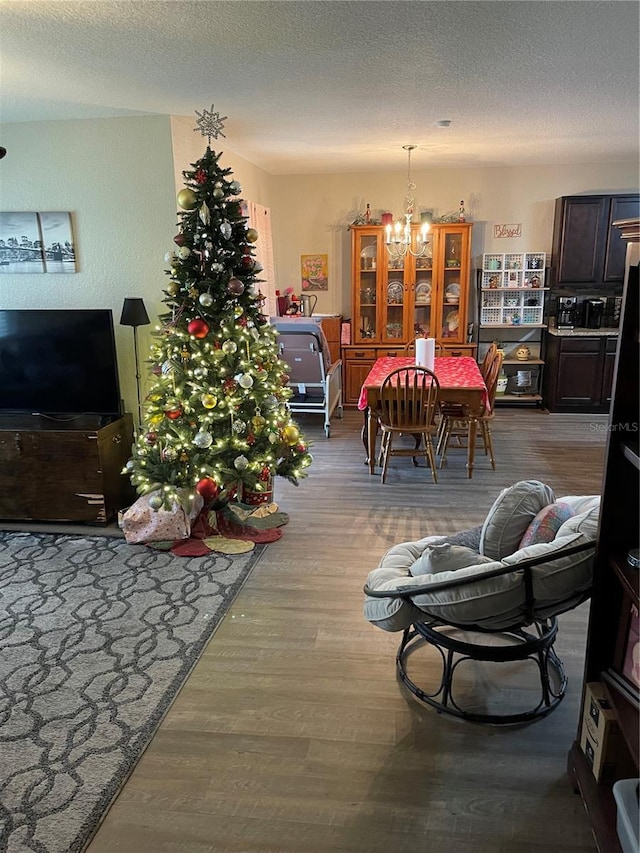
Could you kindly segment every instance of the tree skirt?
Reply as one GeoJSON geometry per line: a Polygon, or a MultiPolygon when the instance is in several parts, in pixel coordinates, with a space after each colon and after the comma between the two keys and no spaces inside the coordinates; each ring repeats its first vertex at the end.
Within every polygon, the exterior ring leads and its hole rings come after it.
{"type": "Polygon", "coordinates": [[[151,739],[157,727],[201,653],[266,546],[258,544],[248,553],[233,556],[207,551],[205,556],[181,558],[119,539],[16,532],[0,532],[0,850],[11,852],[76,853],[84,848],[110,804],[151,739]]]}

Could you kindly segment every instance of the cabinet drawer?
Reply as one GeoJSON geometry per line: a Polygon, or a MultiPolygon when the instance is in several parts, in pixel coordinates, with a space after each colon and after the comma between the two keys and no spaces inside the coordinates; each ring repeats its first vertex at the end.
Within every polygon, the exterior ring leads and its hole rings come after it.
{"type": "Polygon", "coordinates": [[[584,337],[580,338],[574,338],[570,339],[566,338],[561,339],[561,348],[563,353],[567,352],[584,353],[598,353],[600,350],[600,346],[601,338],[591,338],[584,337]]]}
{"type": "Polygon", "coordinates": [[[368,360],[372,362],[375,361],[376,355],[375,356],[376,349],[350,349],[348,350],[344,350],[344,361],[364,361],[368,360]]]}
{"type": "Polygon", "coordinates": [[[618,337],[608,337],[606,340],[606,353],[615,353],[617,349],[618,337]]]}
{"type": "Polygon", "coordinates": [[[391,347],[377,347],[376,350],[376,358],[392,357],[396,357],[404,354],[404,348],[399,349],[391,347]]]}
{"type": "Polygon", "coordinates": [[[475,345],[464,345],[443,345],[440,354],[441,357],[474,357],[476,348],[475,345]]]}

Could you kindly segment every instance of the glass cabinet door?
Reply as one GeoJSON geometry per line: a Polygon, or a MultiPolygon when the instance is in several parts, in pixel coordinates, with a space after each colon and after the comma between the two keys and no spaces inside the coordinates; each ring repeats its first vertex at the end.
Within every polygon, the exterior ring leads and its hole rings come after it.
{"type": "Polygon", "coordinates": [[[354,343],[379,342],[378,314],[379,286],[382,270],[379,269],[381,234],[374,231],[363,230],[357,232],[355,239],[354,265],[355,297],[355,315],[353,319],[354,333],[354,343]]]}
{"type": "Polygon", "coordinates": [[[436,336],[444,342],[458,343],[464,340],[465,330],[464,325],[466,314],[466,306],[460,303],[467,291],[466,284],[469,272],[466,260],[468,252],[469,230],[452,225],[446,227],[441,234],[440,248],[442,265],[442,285],[439,289],[440,305],[440,328],[436,336]]]}
{"type": "Polygon", "coordinates": [[[382,312],[381,316],[382,330],[382,341],[386,343],[403,343],[406,339],[405,327],[408,307],[407,305],[409,292],[408,285],[408,278],[404,257],[396,258],[389,253],[385,244],[383,248],[385,263],[385,275],[382,283],[382,312]]]}
{"type": "Polygon", "coordinates": [[[435,337],[432,309],[433,281],[433,238],[430,239],[424,256],[414,259],[414,266],[415,286],[413,290],[413,323],[410,337],[435,337]]]}

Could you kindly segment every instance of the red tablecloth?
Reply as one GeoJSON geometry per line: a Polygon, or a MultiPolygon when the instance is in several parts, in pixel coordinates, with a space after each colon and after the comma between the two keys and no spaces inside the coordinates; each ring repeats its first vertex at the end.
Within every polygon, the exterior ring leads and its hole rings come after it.
{"type": "MultiPolygon", "coordinates": [[[[434,366],[434,371],[442,389],[448,389],[463,388],[483,391],[483,403],[487,409],[489,405],[487,389],[476,361],[471,357],[440,357],[435,359],[434,366]]],[[[358,402],[358,409],[363,410],[367,408],[367,387],[380,386],[385,377],[394,369],[415,364],[415,357],[385,357],[378,359],[365,379],[362,386],[358,402]]]]}

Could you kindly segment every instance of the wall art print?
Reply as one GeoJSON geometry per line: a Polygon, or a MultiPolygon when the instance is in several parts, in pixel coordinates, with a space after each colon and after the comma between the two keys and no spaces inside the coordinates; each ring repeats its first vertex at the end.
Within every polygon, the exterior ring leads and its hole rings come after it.
{"type": "Polygon", "coordinates": [[[328,254],[306,254],[301,256],[301,269],[302,291],[328,291],[328,254]]]}
{"type": "Polygon", "coordinates": [[[71,214],[67,212],[0,212],[0,274],[27,273],[73,273],[77,272],[75,248],[72,229],[71,214]]]}

